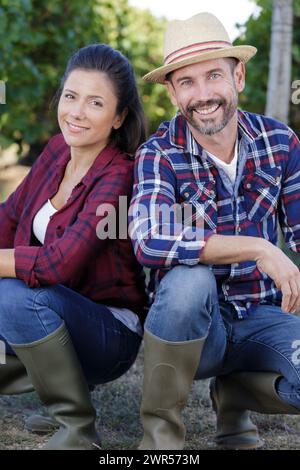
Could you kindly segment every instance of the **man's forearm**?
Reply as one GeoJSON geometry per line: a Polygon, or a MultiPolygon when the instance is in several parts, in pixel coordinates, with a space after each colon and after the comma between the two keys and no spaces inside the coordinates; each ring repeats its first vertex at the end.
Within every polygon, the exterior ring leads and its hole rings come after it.
{"type": "Polygon", "coordinates": [[[271,248],[271,243],[261,238],[248,236],[235,236],[217,235],[218,234],[210,236],[201,254],[200,262],[204,264],[228,264],[246,261],[257,260],[264,250],[271,248]]]}

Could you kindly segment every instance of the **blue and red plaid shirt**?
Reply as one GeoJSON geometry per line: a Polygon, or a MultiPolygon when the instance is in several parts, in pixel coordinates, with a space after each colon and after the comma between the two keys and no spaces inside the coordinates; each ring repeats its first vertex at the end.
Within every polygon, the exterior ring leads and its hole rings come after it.
{"type": "MultiPolygon", "coordinates": [[[[201,146],[195,141],[183,116],[179,113],[169,122],[163,123],[155,134],[139,149],[135,166],[135,181],[129,216],[130,232],[138,262],[151,268],[150,293],[154,294],[158,283],[167,270],[178,264],[195,265],[200,262],[200,256],[207,240],[214,234],[262,237],[274,244],[278,243],[278,221],[283,231],[287,247],[296,252],[300,252],[300,144],[292,130],[281,123],[270,118],[245,112],[238,111],[238,159],[237,176],[234,186],[222,169],[218,167],[201,146]],[[169,232],[153,213],[153,206],[171,206],[177,203],[182,207],[186,204],[191,204],[196,214],[189,226],[184,225],[180,232],[169,221],[169,232]],[[197,214],[201,216],[202,224],[197,223],[197,214]],[[167,233],[177,234],[170,237],[167,233]]],[[[219,299],[233,304],[240,319],[251,314],[251,305],[259,303],[269,303],[280,304],[282,294],[268,276],[259,271],[254,260],[228,265],[215,265],[211,266],[217,280],[219,299]]]]}
{"type": "MultiPolygon", "coordinates": [[[[55,195],[63,178],[66,166],[70,158],[70,148],[65,142],[63,136],[59,134],[51,139],[23,181],[16,190],[0,207],[0,248],[15,248],[16,275],[30,287],[36,287],[55,284],[62,284],[97,302],[119,307],[127,307],[142,316],[145,303],[144,274],[134,255],[131,243],[128,237],[123,239],[99,239],[96,232],[97,224],[106,217],[95,214],[100,204],[110,204],[116,208],[116,214],[118,218],[119,196],[131,197],[133,180],[133,161],[114,146],[108,145],[97,157],[85,176],[74,188],[69,199],[64,206],[50,217],[43,246],[36,240],[32,232],[33,218],[46,201],[55,195]]],[[[128,213],[125,209],[125,222],[128,213]]]]}

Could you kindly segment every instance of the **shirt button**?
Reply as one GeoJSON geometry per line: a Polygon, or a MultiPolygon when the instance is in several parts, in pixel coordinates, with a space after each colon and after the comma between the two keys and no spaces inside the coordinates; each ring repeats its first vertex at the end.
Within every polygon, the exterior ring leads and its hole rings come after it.
{"type": "Polygon", "coordinates": [[[230,288],[229,285],[226,285],[225,288],[228,292],[230,288]]]}
{"type": "Polygon", "coordinates": [[[242,230],[240,226],[237,226],[237,231],[239,234],[242,230]]]}
{"type": "Polygon", "coordinates": [[[247,183],[246,186],[247,189],[251,189],[251,183],[247,183]]]}
{"type": "Polygon", "coordinates": [[[189,197],[189,193],[187,192],[185,192],[184,195],[185,198],[188,198],[189,197]]]}

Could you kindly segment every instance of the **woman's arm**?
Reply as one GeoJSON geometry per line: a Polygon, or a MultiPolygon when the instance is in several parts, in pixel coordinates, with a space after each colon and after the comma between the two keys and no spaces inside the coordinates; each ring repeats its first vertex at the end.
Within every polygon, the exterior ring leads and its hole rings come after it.
{"type": "Polygon", "coordinates": [[[67,284],[79,278],[81,273],[85,270],[102,251],[107,249],[110,240],[98,238],[100,224],[107,224],[107,215],[102,212],[101,208],[109,206],[116,215],[117,219],[114,223],[118,225],[119,196],[130,195],[132,186],[132,165],[127,165],[124,159],[120,163],[107,168],[84,201],[84,205],[73,224],[65,228],[62,236],[51,243],[43,246],[16,246],[14,252],[16,277],[23,280],[30,287],[38,287],[42,285],[67,284]]]}
{"type": "Polygon", "coordinates": [[[16,278],[15,266],[14,249],[0,249],[0,277],[3,277],[16,278]]]}
{"type": "Polygon", "coordinates": [[[50,164],[51,162],[51,152],[48,152],[51,142],[55,141],[56,136],[50,140],[37,160],[36,160],[28,173],[16,189],[5,201],[0,204],[0,249],[13,248],[16,231],[20,220],[21,215],[24,209],[25,205],[32,193],[32,188],[33,182],[36,177],[37,173],[41,167],[41,163],[46,160],[48,161],[50,155],[50,164]]]}

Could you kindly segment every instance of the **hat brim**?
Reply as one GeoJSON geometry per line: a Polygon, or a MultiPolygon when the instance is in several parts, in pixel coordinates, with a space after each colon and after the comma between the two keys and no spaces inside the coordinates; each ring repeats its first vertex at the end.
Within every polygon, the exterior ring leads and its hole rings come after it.
{"type": "Polygon", "coordinates": [[[154,83],[159,83],[164,84],[167,74],[185,66],[213,59],[231,57],[235,58],[245,63],[247,62],[256,54],[257,50],[255,47],[247,45],[227,47],[218,50],[214,50],[210,52],[201,53],[192,57],[181,60],[171,64],[162,66],[154,70],[143,76],[143,80],[147,82],[154,83]]]}

